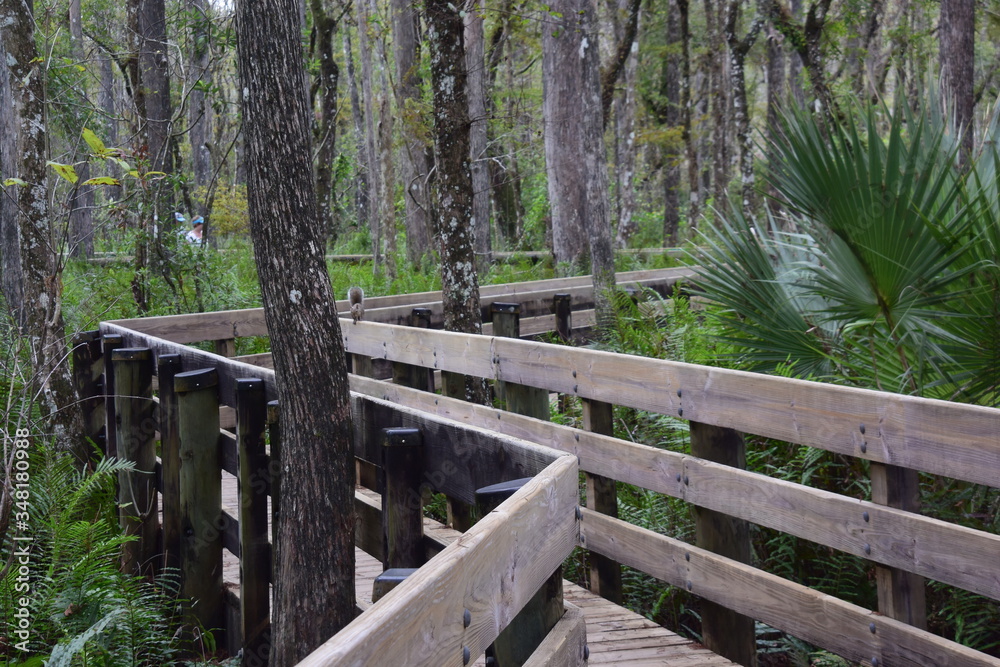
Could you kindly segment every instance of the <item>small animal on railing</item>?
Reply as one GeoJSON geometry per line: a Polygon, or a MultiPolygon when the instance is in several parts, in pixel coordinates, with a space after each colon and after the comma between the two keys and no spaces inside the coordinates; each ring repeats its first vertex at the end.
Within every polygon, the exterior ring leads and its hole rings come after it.
{"type": "Polygon", "coordinates": [[[363,319],[364,313],[364,294],[363,289],[357,286],[351,286],[348,291],[348,298],[350,306],[350,312],[355,323],[363,319]]]}

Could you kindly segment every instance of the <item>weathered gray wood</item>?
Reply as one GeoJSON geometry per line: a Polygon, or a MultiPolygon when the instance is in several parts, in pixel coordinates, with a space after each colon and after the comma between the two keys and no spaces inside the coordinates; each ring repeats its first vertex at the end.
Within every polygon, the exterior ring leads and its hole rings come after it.
{"type": "MultiPolygon", "coordinates": [[[[622,605],[622,585],[620,564],[599,554],[591,552],[588,556],[590,571],[590,590],[618,605],[622,605]]],[[[586,507],[617,519],[618,510],[616,481],[612,478],[586,472],[586,507]]],[[[613,408],[611,404],[583,399],[583,426],[587,431],[607,436],[613,436],[613,408]]]]}
{"type": "Polygon", "coordinates": [[[270,638],[270,620],[269,587],[271,562],[268,538],[267,483],[270,478],[268,468],[269,460],[265,451],[265,433],[267,412],[263,381],[256,379],[239,379],[236,386],[237,434],[239,449],[239,469],[238,484],[239,502],[240,608],[242,644],[245,654],[266,656],[270,638]]]}
{"type": "MultiPolygon", "coordinates": [[[[923,577],[908,571],[884,566],[876,566],[876,577],[880,613],[922,629],[927,629],[925,582],[923,577]]],[[[873,462],[870,467],[872,502],[915,513],[920,511],[920,491],[917,471],[873,462]]]]}
{"type": "MultiPolygon", "coordinates": [[[[105,396],[109,398],[105,402],[105,419],[103,453],[110,458],[118,456],[116,418],[114,397],[115,393],[115,378],[113,369],[112,352],[116,349],[126,346],[122,335],[116,334],[108,334],[102,328],[102,355],[104,362],[103,383],[105,396]]],[[[140,343],[133,346],[137,347],[147,347],[140,343]]]]}
{"type": "MultiPolygon", "coordinates": [[[[174,342],[185,343],[253,336],[268,336],[262,308],[119,320],[103,323],[135,330],[174,342]]],[[[574,307],[580,308],[593,308],[592,279],[588,275],[481,287],[481,303],[487,320],[489,305],[495,300],[521,302],[524,314],[538,315],[551,311],[552,298],[557,293],[570,293],[574,295],[574,307]]],[[[432,328],[441,327],[441,291],[366,298],[366,321],[399,324],[405,324],[415,306],[432,310],[432,328]]],[[[689,280],[696,275],[695,271],[687,267],[617,273],[617,283],[622,286],[632,284],[655,287],[667,296],[678,281],[689,280]]],[[[337,300],[337,311],[343,317],[349,317],[349,304],[347,300],[337,300]]]]}
{"type": "Polygon", "coordinates": [[[383,503],[382,519],[384,547],[383,565],[386,569],[399,568],[416,568],[423,564],[422,538],[423,534],[421,484],[424,470],[423,461],[423,440],[419,429],[409,428],[393,428],[383,430],[382,455],[384,487],[381,491],[383,503]]]}
{"type": "Polygon", "coordinates": [[[133,470],[118,472],[119,522],[124,534],[138,537],[137,541],[125,543],[122,548],[122,570],[128,573],[145,576],[153,575],[159,567],[155,557],[159,552],[159,526],[155,472],[156,463],[155,440],[156,425],[153,414],[152,387],[153,358],[150,350],[143,348],[118,348],[111,352],[115,391],[116,436],[118,457],[135,463],[133,470]]]}
{"type": "MultiPolygon", "coordinates": [[[[499,377],[497,379],[498,395],[502,397],[509,411],[545,420],[550,419],[550,414],[548,392],[543,389],[508,382],[499,377]]],[[[520,316],[520,304],[514,303],[494,302],[491,307],[491,314],[494,336],[514,338],[520,338],[519,320],[520,316]]]]}
{"type": "Polygon", "coordinates": [[[873,657],[882,665],[925,667],[929,665],[966,665],[1000,667],[1000,660],[831,596],[657,533],[584,509],[581,533],[581,546],[598,551],[631,567],[765,623],[849,659],[871,665],[873,657]]]}
{"type": "Polygon", "coordinates": [[[224,357],[231,358],[235,356],[235,339],[233,338],[214,339],[214,353],[224,357]]]}
{"type": "MultiPolygon", "coordinates": [[[[705,599],[701,605],[702,643],[714,652],[747,667],[756,666],[756,640],[754,619],[740,614],[727,607],[705,599]]],[[[751,555],[749,528],[745,521],[702,507],[695,506],[696,546],[743,563],[749,563],[751,555]]],[[[742,436],[734,430],[691,421],[690,428],[691,453],[701,458],[739,469],[746,468],[745,446],[742,436]]]]}
{"type": "MultiPolygon", "coordinates": [[[[409,387],[426,391],[433,391],[433,374],[429,369],[416,365],[399,362],[392,362],[392,379],[394,383],[409,387]]],[[[429,309],[423,308],[413,309],[409,321],[410,326],[421,328],[428,328],[430,321],[429,309]]]]}
{"type": "Polygon", "coordinates": [[[180,566],[181,527],[179,478],[180,460],[179,420],[176,394],[174,388],[174,379],[176,374],[181,371],[181,357],[175,354],[162,354],[157,357],[157,376],[159,387],[159,416],[161,472],[162,485],[160,490],[162,499],[164,566],[177,572],[180,566]]]}
{"type": "Polygon", "coordinates": [[[565,603],[565,612],[528,660],[524,663],[524,667],[581,667],[586,664],[588,659],[586,618],[579,608],[569,603],[565,603]]]}
{"type": "Polygon", "coordinates": [[[80,400],[84,423],[84,436],[98,445],[102,444],[105,415],[104,410],[103,387],[102,376],[104,363],[99,330],[77,333],[73,338],[72,358],[74,387],[80,400]]]}
{"type": "Polygon", "coordinates": [[[386,570],[374,580],[373,584],[372,599],[372,603],[378,602],[383,597],[402,583],[409,576],[416,572],[417,568],[391,568],[386,570]]]}
{"type": "Polygon", "coordinates": [[[498,410],[434,396],[370,380],[353,379],[352,390],[371,393],[397,404],[520,438],[535,439],[578,457],[582,470],[661,493],[881,563],[913,571],[933,579],[1000,600],[1000,577],[984,577],[981,573],[996,571],[996,553],[1000,552],[1000,537],[880,505],[838,495],[656,448],[527,418],[498,410]],[[961,554],[956,554],[955,543],[963,546],[961,554]]]}
{"type": "MultiPolygon", "coordinates": [[[[373,463],[381,460],[379,445],[383,428],[415,428],[421,430],[424,447],[424,469],[421,481],[434,491],[444,493],[469,504],[474,503],[476,489],[508,479],[535,475],[552,461],[552,450],[530,442],[496,434],[484,429],[474,428],[456,429],[451,421],[368,397],[355,396],[352,400],[353,425],[355,430],[355,455],[373,463]]],[[[424,393],[431,401],[442,398],[424,393]]]]}
{"type": "MultiPolygon", "coordinates": [[[[529,600],[524,607],[500,633],[487,652],[487,656],[491,656],[496,667],[519,667],[525,663],[562,616],[564,611],[562,584],[562,569],[559,565],[529,600]]],[[[527,483],[530,479],[519,479],[494,485],[477,490],[477,512],[482,519],[527,483]]]]}
{"type": "Polygon", "coordinates": [[[556,293],[553,298],[553,311],[555,315],[556,331],[561,340],[566,341],[570,341],[572,333],[571,294],[567,293],[556,293]]]}
{"type": "Polygon", "coordinates": [[[557,459],[510,499],[412,575],[389,596],[371,608],[299,664],[303,667],[346,664],[376,667],[407,664],[461,667],[466,648],[469,661],[476,659],[571,551],[577,535],[577,470],[574,458],[565,456],[557,459]],[[423,641],[430,635],[435,641],[423,641]]]}
{"type": "Polygon", "coordinates": [[[418,336],[410,329],[372,323],[359,323],[346,342],[349,350],[382,354],[387,358],[430,366],[436,362],[442,370],[513,381],[559,392],[739,430],[745,432],[996,487],[1000,478],[1000,410],[984,407],[696,365],[514,339],[468,336],[442,331],[421,331],[418,336]],[[860,436],[860,424],[867,424],[867,436],[860,436]]]}
{"type": "Polygon", "coordinates": [[[221,473],[218,448],[219,434],[219,418],[218,377],[214,368],[177,373],[174,379],[174,388],[178,398],[178,406],[181,462],[179,474],[181,525],[181,598],[190,601],[190,612],[204,628],[224,627],[222,577],[222,532],[224,528],[221,506],[221,473]]]}

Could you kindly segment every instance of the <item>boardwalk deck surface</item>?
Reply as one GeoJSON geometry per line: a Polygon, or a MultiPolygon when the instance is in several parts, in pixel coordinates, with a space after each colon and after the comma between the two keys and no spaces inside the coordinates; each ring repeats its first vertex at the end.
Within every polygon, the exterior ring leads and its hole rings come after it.
{"type": "MultiPolygon", "coordinates": [[[[590,665],[668,665],[672,667],[731,667],[734,663],[715,654],[696,643],[678,635],[635,613],[602,598],[573,583],[564,580],[564,600],[580,608],[586,618],[590,665]]],[[[370,605],[373,581],[382,571],[382,563],[356,547],[355,583],[359,605],[363,607],[370,605]]],[[[236,479],[223,471],[222,500],[224,509],[235,517],[238,506],[236,479]]],[[[227,588],[238,596],[239,588],[239,563],[235,556],[224,550],[224,581],[227,588]]],[[[454,539],[458,533],[427,518],[424,531],[447,541],[454,539]]],[[[485,665],[481,656],[476,665],[485,665]]]]}

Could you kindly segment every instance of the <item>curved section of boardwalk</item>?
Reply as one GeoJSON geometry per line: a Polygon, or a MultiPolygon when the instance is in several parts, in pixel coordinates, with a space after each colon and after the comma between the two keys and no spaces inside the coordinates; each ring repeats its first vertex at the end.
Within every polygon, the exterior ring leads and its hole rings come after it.
{"type": "MultiPolygon", "coordinates": [[[[680,636],[633,612],[596,595],[577,585],[563,580],[564,600],[579,608],[585,616],[587,628],[587,644],[590,650],[589,665],[668,665],[675,667],[730,667],[735,664],[715,654],[689,639],[680,636]]],[[[382,572],[382,563],[359,548],[355,548],[355,583],[359,607],[370,606],[374,579],[382,572]]],[[[239,560],[228,551],[224,551],[224,581],[234,600],[239,598],[239,560]]],[[[238,504],[236,479],[224,472],[222,481],[224,510],[233,515],[238,504]]],[[[460,534],[430,519],[425,519],[425,534],[449,543],[460,534]]],[[[484,666],[485,660],[481,657],[474,664],[484,666]]],[[[363,490],[366,495],[377,498],[372,492],[363,490]]]]}

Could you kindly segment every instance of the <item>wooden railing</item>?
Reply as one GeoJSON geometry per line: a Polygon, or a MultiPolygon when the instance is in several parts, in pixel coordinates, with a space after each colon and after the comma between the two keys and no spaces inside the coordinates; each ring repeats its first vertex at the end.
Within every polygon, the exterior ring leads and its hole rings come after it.
{"type": "MultiPolygon", "coordinates": [[[[591,578],[606,598],[620,596],[614,570],[624,563],[708,600],[702,621],[708,647],[744,663],[753,644],[752,618],[848,658],[870,665],[1000,665],[1000,660],[926,632],[922,593],[925,577],[1000,601],[1000,536],[920,515],[914,478],[916,471],[997,487],[1000,479],[1000,410],[500,337],[472,336],[374,323],[342,322],[347,352],[424,368],[483,377],[517,386],[578,397],[584,402],[586,430],[577,429],[353,375],[352,391],[389,402],[369,405],[406,406],[416,415],[432,414],[574,454],[588,478],[588,507],[581,510],[579,545],[602,557],[591,578]],[[872,561],[876,568],[880,610],[867,610],[748,565],[747,523],[767,527],[872,561]],[[861,500],[741,470],[744,433],[819,448],[870,462],[872,499],[861,500]],[[699,543],[692,545],[628,524],[614,516],[616,482],[623,482],[682,499],[697,507],[699,543]],[[622,405],[690,421],[693,456],[611,438],[611,406],[622,405]]],[[[147,325],[137,321],[102,325],[102,331],[159,353],[178,349],[175,344],[135,331],[147,325]]],[[[433,568],[384,601],[416,598],[420,586],[436,587],[440,571],[433,568]]],[[[411,630],[434,614],[401,616],[406,605],[399,601],[393,613],[380,611],[371,617],[390,624],[394,618],[411,630]]],[[[357,627],[324,647],[330,657],[342,655],[349,637],[372,638],[357,627]]],[[[214,333],[211,314],[190,317],[195,331],[214,333]]],[[[262,370],[230,360],[227,374],[259,375],[262,370]]],[[[486,541],[491,522],[469,536],[470,544],[486,541]]],[[[442,489],[457,503],[473,502],[468,493],[442,489]]],[[[181,358],[200,358],[207,353],[186,349],[181,358]]],[[[461,618],[451,615],[439,622],[460,624],[461,618]]],[[[452,651],[445,662],[427,664],[458,664],[452,651]]]]}
{"type": "MultiPolygon", "coordinates": [[[[353,664],[383,665],[389,656],[403,664],[464,664],[501,640],[500,634],[553,576],[560,584],[548,607],[558,606],[558,614],[548,618],[533,660],[560,659],[561,664],[581,664],[584,652],[583,619],[576,609],[563,607],[559,568],[580,539],[576,458],[548,448],[355,394],[352,409],[356,456],[377,471],[383,502],[372,504],[371,494],[356,494],[356,544],[391,567],[421,567],[392,595],[371,609],[309,659],[312,664],[332,664],[348,653],[353,664]],[[483,509],[481,521],[452,544],[423,536],[420,500],[425,491],[441,492],[471,505],[485,486],[522,479],[525,485],[497,507],[483,509]],[[416,464],[389,466],[403,439],[418,446],[416,464]],[[432,645],[419,640],[425,631],[436,637],[432,645]]],[[[74,352],[77,382],[99,398],[103,381],[108,401],[88,399],[90,434],[108,453],[135,461],[136,470],[120,478],[119,507],[124,530],[138,539],[128,544],[123,560],[127,570],[149,576],[167,567],[180,569],[180,596],[195,603],[188,610],[202,628],[220,630],[232,652],[242,649],[245,664],[267,664],[271,565],[267,498],[276,517],[280,512],[280,415],[272,371],[107,324],[104,331],[79,335],[74,352]],[[223,586],[223,550],[240,559],[239,595],[229,595],[223,586]],[[222,493],[226,476],[240,488],[237,507],[224,507],[222,493]],[[162,456],[155,458],[157,433],[162,456]],[[162,499],[162,528],[157,500],[162,499]]]]}

